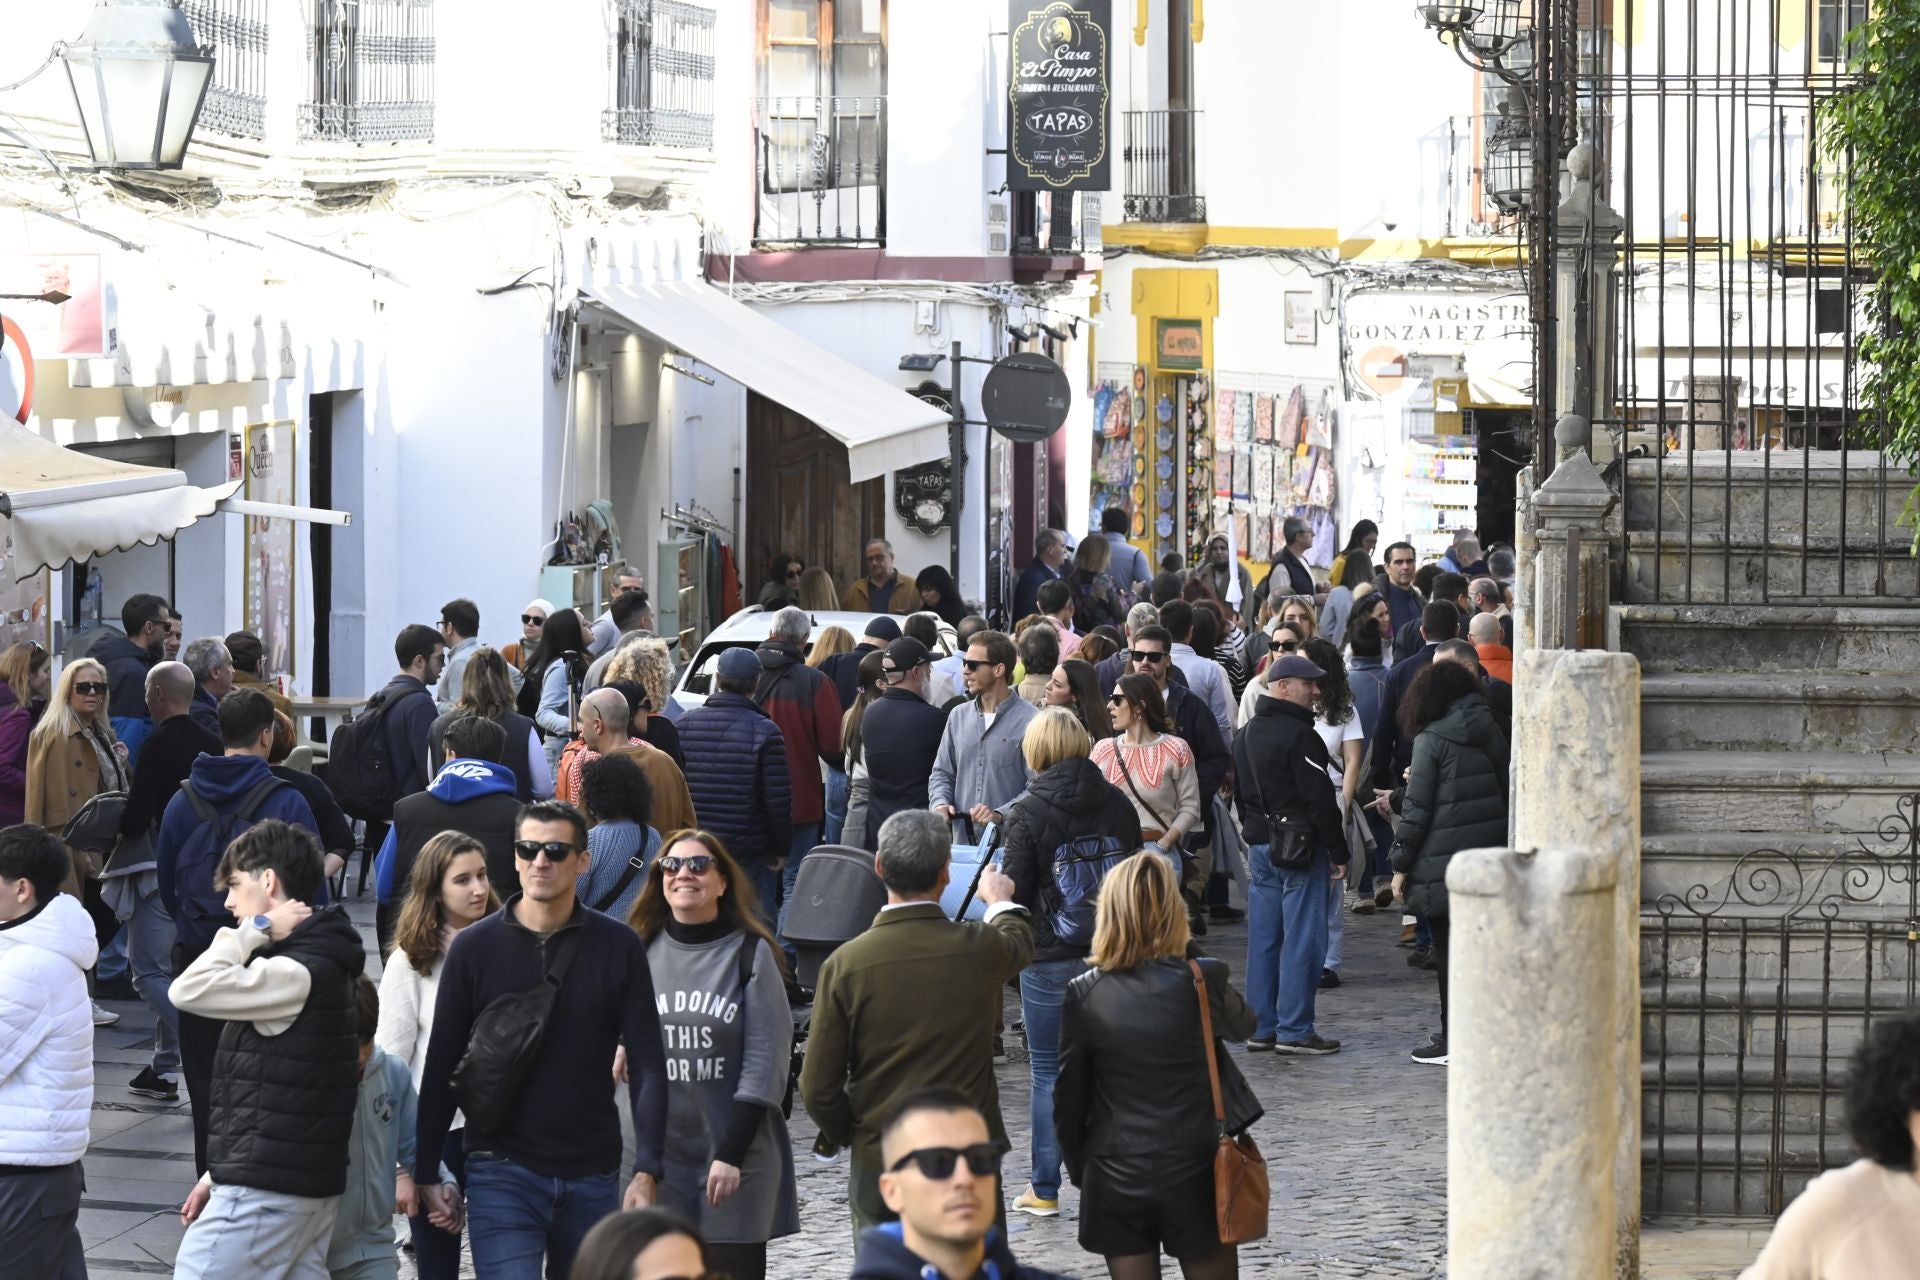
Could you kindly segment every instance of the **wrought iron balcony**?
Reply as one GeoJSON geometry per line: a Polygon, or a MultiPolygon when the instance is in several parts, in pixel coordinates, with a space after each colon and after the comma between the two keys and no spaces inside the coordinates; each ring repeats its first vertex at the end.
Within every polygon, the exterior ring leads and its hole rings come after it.
{"type": "Polygon", "coordinates": [[[886,98],[882,96],[788,96],[758,98],[756,105],[756,151],[758,202],[755,241],[762,244],[883,245],[885,240],[886,152],[886,98]]]}
{"type": "Polygon", "coordinates": [[[1123,123],[1123,218],[1128,221],[1187,223],[1206,221],[1206,203],[1199,184],[1199,145],[1201,111],[1188,109],[1125,111],[1123,123]]]}
{"type": "Polygon", "coordinates": [[[1012,212],[1013,223],[1012,250],[1015,257],[1079,257],[1087,252],[1087,200],[1096,202],[1093,218],[1097,227],[1097,193],[1022,192],[1015,195],[1012,212]]]}
{"type": "Polygon", "coordinates": [[[433,0],[311,0],[306,38],[311,80],[310,99],[301,105],[299,121],[302,138],[357,143],[429,140],[433,137],[434,109],[433,82],[435,54],[433,0]]]}
{"type": "Polygon", "coordinates": [[[603,140],[618,144],[711,150],[713,143],[713,104],[715,11],[683,0],[617,0],[609,45],[611,103],[602,114],[603,140]]]}
{"type": "Polygon", "coordinates": [[[198,42],[211,47],[216,61],[198,124],[199,129],[254,139],[264,138],[267,64],[267,0],[184,0],[182,7],[198,42]]]}

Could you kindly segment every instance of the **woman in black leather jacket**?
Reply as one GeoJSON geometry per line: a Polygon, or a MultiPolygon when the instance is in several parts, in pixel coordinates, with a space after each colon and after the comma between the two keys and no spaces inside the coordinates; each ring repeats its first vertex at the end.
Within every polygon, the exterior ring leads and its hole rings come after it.
{"type": "MultiPolygon", "coordinates": [[[[1078,1241],[1084,1249],[1104,1255],[1113,1280],[1157,1280],[1162,1249],[1179,1261],[1186,1280],[1223,1280],[1237,1275],[1237,1249],[1218,1242],[1211,1161],[1218,1141],[1198,1000],[1188,959],[1192,951],[1186,912],[1167,859],[1147,852],[1130,858],[1111,871],[1101,889],[1090,971],[1070,983],[1063,1012],[1059,1072],[1054,1091],[1054,1119],[1068,1173],[1082,1192],[1078,1241]]],[[[1254,1014],[1230,983],[1224,963],[1200,957],[1216,1038],[1243,1042],[1254,1029],[1254,1014]]],[[[1216,1045],[1228,1132],[1240,1133],[1260,1118],[1262,1109],[1224,1049],[1216,1045]]]]}

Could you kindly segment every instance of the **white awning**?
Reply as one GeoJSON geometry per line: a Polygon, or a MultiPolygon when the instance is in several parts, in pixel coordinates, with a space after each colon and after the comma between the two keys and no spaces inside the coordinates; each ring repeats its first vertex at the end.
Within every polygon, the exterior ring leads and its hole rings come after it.
{"type": "Polygon", "coordinates": [[[8,419],[0,422],[0,515],[8,516],[13,555],[7,568],[18,582],[42,570],[173,537],[180,530],[217,510],[344,524],[351,518],[339,512],[247,502],[234,497],[241,480],[207,488],[191,485],[182,471],[115,461],[63,447],[8,419]]]}
{"type": "Polygon", "coordinates": [[[847,447],[850,477],[856,482],[948,456],[947,413],[814,344],[775,321],[705,283],[589,284],[582,289],[588,298],[636,328],[806,418],[847,447]]]}

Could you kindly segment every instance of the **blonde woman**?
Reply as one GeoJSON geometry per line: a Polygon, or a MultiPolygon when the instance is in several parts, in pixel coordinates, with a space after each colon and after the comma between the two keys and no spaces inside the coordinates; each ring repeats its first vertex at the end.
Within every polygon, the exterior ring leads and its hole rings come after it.
{"type": "MultiPolygon", "coordinates": [[[[606,688],[625,683],[637,684],[644,693],[644,715],[630,710],[630,734],[669,754],[684,773],[685,760],[674,724],[679,715],[679,708],[670,695],[672,664],[667,642],[656,637],[627,641],[618,649],[602,677],[606,688]]],[[[633,707],[634,699],[629,695],[629,707],[633,707]]]]}
{"type": "Polygon", "coordinates": [[[851,651],[854,647],[854,637],[846,628],[839,626],[829,626],[822,630],[814,642],[807,658],[807,666],[819,669],[830,656],[851,651]]]}
{"type": "MultiPolygon", "coordinates": [[[[484,845],[472,837],[448,830],[431,838],[417,855],[394,932],[395,949],[389,954],[381,980],[376,1043],[387,1054],[408,1064],[417,1090],[422,1075],[432,1028],[439,976],[449,947],[459,932],[499,907],[499,902],[487,875],[484,845]]],[[[432,1224],[424,1207],[411,1218],[416,1263],[421,1280],[455,1280],[460,1265],[460,1234],[457,1221],[451,1230],[432,1224]]],[[[458,1180],[464,1176],[464,1120],[456,1113],[442,1159],[458,1180]]]]}
{"type": "Polygon", "coordinates": [[[798,607],[810,611],[837,611],[840,607],[840,593],[832,577],[825,569],[815,566],[804,570],[800,577],[796,602],[798,607]]]}
{"type": "Polygon", "coordinates": [[[129,777],[126,748],[116,740],[107,711],[109,684],[105,666],[90,658],[81,658],[64,667],[48,708],[29,736],[25,821],[59,832],[94,795],[107,791],[126,791],[129,777]]]}
{"type": "MultiPolygon", "coordinates": [[[[1186,1280],[1226,1280],[1237,1275],[1237,1249],[1218,1242],[1211,1161],[1218,1139],[1194,965],[1198,968],[1216,1040],[1244,1041],[1254,1028],[1254,1014],[1230,983],[1225,963],[1212,958],[1190,958],[1191,939],[1186,911],[1168,861],[1147,852],[1129,858],[1110,871],[1101,888],[1089,961],[1093,969],[1068,985],[1061,1017],[1059,1073],[1053,1089],[1054,1121],[1067,1170],[1082,1193],[1077,1237],[1083,1249],[1105,1256],[1113,1280],[1157,1280],[1162,1250],[1178,1260],[1186,1280]]],[[[1215,1044],[1228,1132],[1241,1133],[1259,1119],[1263,1111],[1229,1056],[1215,1044]]]]}

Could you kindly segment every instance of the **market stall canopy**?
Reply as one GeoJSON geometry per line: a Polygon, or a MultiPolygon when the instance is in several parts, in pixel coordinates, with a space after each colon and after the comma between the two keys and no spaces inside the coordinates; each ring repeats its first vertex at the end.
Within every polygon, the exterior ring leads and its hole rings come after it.
{"type": "Polygon", "coordinates": [[[846,446],[851,480],[857,482],[949,456],[947,412],[819,347],[775,321],[702,282],[644,284],[588,284],[582,290],[590,300],[636,328],[806,418],[846,446]]]}
{"type": "Polygon", "coordinates": [[[215,511],[273,516],[337,524],[349,523],[346,513],[245,501],[234,497],[241,480],[208,488],[191,485],[182,471],[119,462],[64,447],[15,422],[0,422],[0,514],[8,517],[13,553],[9,568],[18,582],[44,569],[162,540],[215,511]]]}

